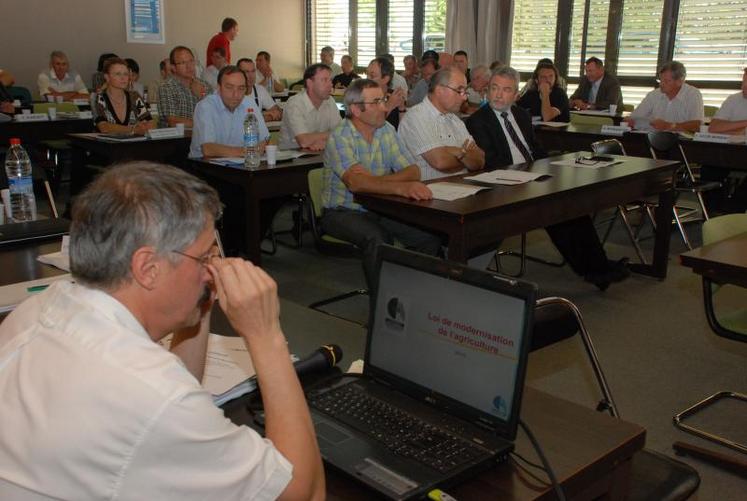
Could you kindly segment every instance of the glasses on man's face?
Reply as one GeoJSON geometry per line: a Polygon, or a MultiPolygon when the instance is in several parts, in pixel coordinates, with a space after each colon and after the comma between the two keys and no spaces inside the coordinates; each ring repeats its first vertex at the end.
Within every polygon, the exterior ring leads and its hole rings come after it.
{"type": "Polygon", "coordinates": [[[218,246],[214,244],[207,253],[201,256],[193,256],[189,254],[176,250],[170,251],[172,252],[191,259],[198,262],[203,266],[206,266],[211,263],[213,259],[221,257],[218,246]]]}
{"type": "Polygon", "coordinates": [[[460,95],[465,96],[467,93],[467,88],[465,87],[461,87],[455,88],[448,85],[442,84],[442,86],[451,90],[460,95]]]}
{"type": "Polygon", "coordinates": [[[176,66],[187,65],[194,65],[195,63],[194,59],[190,59],[192,60],[183,61],[179,61],[174,63],[176,66]]]}
{"type": "Polygon", "coordinates": [[[374,105],[382,105],[387,103],[389,99],[389,96],[385,96],[383,97],[374,99],[371,101],[363,101],[352,103],[354,104],[361,105],[365,105],[369,104],[374,105]]]}

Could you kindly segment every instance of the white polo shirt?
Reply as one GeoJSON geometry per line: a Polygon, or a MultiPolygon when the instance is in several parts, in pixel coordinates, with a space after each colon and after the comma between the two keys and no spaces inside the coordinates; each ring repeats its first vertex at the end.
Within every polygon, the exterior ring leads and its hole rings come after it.
{"type": "Polygon", "coordinates": [[[727,98],[721,106],[714,116],[713,118],[730,121],[738,121],[747,120],[747,98],[745,98],[742,92],[738,92],[727,97],[727,98]]]}
{"type": "Polygon", "coordinates": [[[330,96],[317,108],[313,105],[305,90],[289,99],[284,108],[280,134],[279,149],[295,149],[300,147],[295,139],[296,135],[311,133],[331,132],[341,120],[339,112],[334,99],[330,96]]]}
{"type": "Polygon", "coordinates": [[[38,76],[37,82],[40,95],[43,96],[53,90],[57,92],[75,92],[85,94],[89,93],[82,79],[78,73],[73,71],[67,72],[62,79],[57,78],[56,74],[52,68],[41,72],[38,76]]]}
{"type": "Polygon", "coordinates": [[[635,109],[629,117],[634,120],[645,120],[662,119],[668,122],[673,122],[677,123],[695,120],[704,121],[703,101],[701,93],[698,89],[688,84],[684,83],[677,95],[671,100],[659,89],[655,89],[648,93],[641,103],[635,109]]]}

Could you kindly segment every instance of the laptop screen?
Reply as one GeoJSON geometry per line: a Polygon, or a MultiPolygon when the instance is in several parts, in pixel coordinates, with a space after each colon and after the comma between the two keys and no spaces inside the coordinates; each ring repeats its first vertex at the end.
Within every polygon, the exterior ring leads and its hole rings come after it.
{"type": "MultiPolygon", "coordinates": [[[[490,424],[511,423],[508,431],[515,434],[516,405],[521,404],[515,389],[523,387],[528,341],[525,334],[531,322],[527,307],[533,312],[534,287],[522,282],[498,278],[494,275],[476,270],[471,270],[441,261],[444,273],[436,273],[383,258],[381,262],[378,291],[370,329],[367,367],[382,371],[488,415],[490,424]],[[451,266],[452,274],[444,269],[451,266]]],[[[438,261],[422,256],[426,262],[438,261]]]]}

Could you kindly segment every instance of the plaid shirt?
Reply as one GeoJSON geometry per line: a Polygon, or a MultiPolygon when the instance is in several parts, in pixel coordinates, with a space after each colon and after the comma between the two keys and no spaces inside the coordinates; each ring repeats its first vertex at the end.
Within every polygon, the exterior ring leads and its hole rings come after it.
{"type": "Polygon", "coordinates": [[[370,145],[362,136],[350,120],[344,119],[329,135],[324,153],[324,164],[322,198],[322,205],[326,208],[342,207],[354,210],[364,211],[363,207],[353,201],[353,193],[348,190],[342,179],[346,170],[354,165],[359,164],[376,176],[384,176],[401,170],[414,163],[407,155],[407,151],[392,125],[387,122],[376,130],[370,145]]]}
{"type": "MultiPolygon", "coordinates": [[[[162,127],[167,126],[167,118],[171,116],[191,119],[196,105],[204,96],[195,96],[188,87],[185,87],[180,81],[173,77],[170,77],[159,86],[158,104],[159,120],[162,127]]],[[[195,79],[203,85],[205,89],[209,92],[211,88],[209,84],[200,78],[195,79]]]]}

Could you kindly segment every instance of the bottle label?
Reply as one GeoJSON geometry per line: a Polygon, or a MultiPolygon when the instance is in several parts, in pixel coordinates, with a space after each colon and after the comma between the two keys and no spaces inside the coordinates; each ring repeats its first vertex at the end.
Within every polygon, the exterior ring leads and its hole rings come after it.
{"type": "Polygon", "coordinates": [[[25,176],[23,177],[13,177],[9,178],[9,190],[11,194],[26,193],[33,194],[33,184],[31,176],[25,176]]]}
{"type": "Polygon", "coordinates": [[[253,147],[258,145],[259,143],[259,134],[257,133],[245,133],[244,136],[244,145],[253,147]]]}

